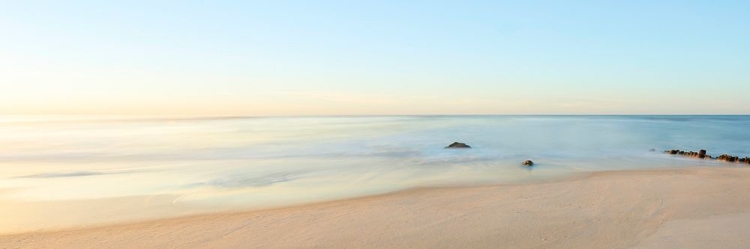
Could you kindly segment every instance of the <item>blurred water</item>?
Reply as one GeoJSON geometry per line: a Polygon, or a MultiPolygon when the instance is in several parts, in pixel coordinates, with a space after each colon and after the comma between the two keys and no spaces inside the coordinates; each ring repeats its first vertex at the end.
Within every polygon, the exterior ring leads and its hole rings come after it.
{"type": "Polygon", "coordinates": [[[7,232],[216,211],[267,207],[380,193],[421,186],[508,183],[566,175],[573,172],[725,164],[673,157],[648,151],[676,148],[687,150],[707,149],[712,154],[727,153],[750,157],[750,116],[428,116],[179,119],[96,117],[16,117],[0,117],[0,215],[3,219],[0,232],[7,232]],[[447,150],[442,148],[454,141],[465,142],[474,148],[467,150],[447,150]],[[518,166],[523,159],[532,159],[538,164],[531,170],[518,166]]]}

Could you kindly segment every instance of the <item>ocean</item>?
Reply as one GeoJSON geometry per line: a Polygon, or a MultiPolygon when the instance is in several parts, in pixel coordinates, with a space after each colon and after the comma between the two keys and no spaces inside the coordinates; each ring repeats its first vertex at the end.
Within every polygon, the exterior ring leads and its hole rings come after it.
{"type": "Polygon", "coordinates": [[[378,194],[419,187],[497,184],[511,184],[561,177],[583,172],[705,166],[710,167],[742,167],[734,164],[666,155],[661,152],[668,149],[697,150],[704,149],[714,156],[724,153],[750,157],[750,116],[394,116],[304,117],[168,118],[32,116],[2,116],[0,120],[0,224],[0,233],[53,229],[224,211],[250,210],[378,194]],[[443,149],[452,142],[465,142],[472,149],[443,149]],[[526,158],[537,163],[531,168],[519,165],[526,158]]]}

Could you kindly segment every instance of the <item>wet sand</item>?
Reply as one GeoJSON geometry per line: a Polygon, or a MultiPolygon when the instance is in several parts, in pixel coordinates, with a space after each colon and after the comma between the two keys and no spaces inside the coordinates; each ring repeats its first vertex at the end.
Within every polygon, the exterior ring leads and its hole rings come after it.
{"type": "Polygon", "coordinates": [[[70,230],[0,235],[0,248],[745,248],[750,241],[746,235],[750,230],[750,168],[728,167],[596,172],[550,182],[477,187],[455,187],[414,189],[376,196],[266,210],[203,215],[70,230]]]}

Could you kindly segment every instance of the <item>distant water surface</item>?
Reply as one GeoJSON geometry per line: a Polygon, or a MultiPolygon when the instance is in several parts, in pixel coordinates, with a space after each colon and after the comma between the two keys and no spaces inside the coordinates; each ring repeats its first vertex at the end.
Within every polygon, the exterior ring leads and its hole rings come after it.
{"type": "Polygon", "coordinates": [[[0,117],[0,221],[0,233],[57,228],[218,211],[263,208],[381,193],[423,186],[511,183],[562,176],[575,172],[695,166],[729,166],[721,163],[668,156],[648,149],[664,150],[674,148],[688,150],[706,149],[712,154],[727,153],[750,157],[750,116],[404,116],[183,119],[17,116],[0,117]],[[442,148],[454,141],[465,142],[474,148],[447,150],[442,148]],[[533,159],[537,164],[532,170],[518,166],[524,159],[533,159]]]}

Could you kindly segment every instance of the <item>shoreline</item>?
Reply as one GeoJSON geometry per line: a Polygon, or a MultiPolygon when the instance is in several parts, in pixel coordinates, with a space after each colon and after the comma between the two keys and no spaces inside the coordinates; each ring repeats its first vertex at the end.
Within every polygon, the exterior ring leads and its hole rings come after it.
{"type": "MultiPolygon", "coordinates": [[[[135,218],[118,221],[113,221],[84,225],[76,225],[58,228],[51,228],[31,229],[18,232],[0,232],[0,240],[4,236],[15,236],[27,234],[39,234],[96,229],[147,223],[153,223],[174,220],[208,217],[220,215],[247,215],[252,213],[276,211],[324,205],[330,205],[345,202],[353,202],[371,199],[384,198],[395,195],[404,195],[419,194],[420,192],[439,191],[442,189],[467,189],[510,186],[517,186],[559,182],[572,181],[587,177],[597,171],[580,171],[576,172],[570,172],[562,175],[533,178],[501,183],[489,183],[485,182],[471,183],[448,183],[425,186],[413,187],[380,193],[360,195],[348,197],[330,199],[326,199],[318,201],[294,203],[277,205],[242,208],[236,207],[218,211],[213,209],[208,209],[182,215],[169,216],[150,218],[135,218]]],[[[95,201],[103,201],[125,199],[133,199],[138,200],[149,196],[135,196],[131,197],[103,198],[94,200],[95,201]]],[[[644,171],[642,170],[623,169],[617,170],[598,171],[599,172],[644,171]]],[[[159,196],[173,197],[171,199],[176,196],[167,194],[159,196]]],[[[668,169],[649,169],[645,171],[658,170],[670,170],[668,169]]]]}
{"type": "MultiPolygon", "coordinates": [[[[716,222],[710,217],[719,217],[723,223],[750,220],[750,186],[750,170],[740,167],[692,167],[684,168],[582,172],[555,179],[541,179],[526,183],[464,186],[419,187],[381,194],[320,202],[254,210],[232,211],[58,230],[0,234],[0,247],[84,247],[158,247],[166,245],[180,247],[233,247],[250,244],[266,247],[448,247],[456,246],[483,247],[535,247],[544,245],[565,248],[585,247],[604,248],[638,246],[642,242],[651,243],[644,245],[665,245],[665,239],[655,239],[664,228],[687,233],[685,226],[674,226],[672,222],[716,222]]],[[[675,240],[696,238],[695,234],[674,238],[673,231],[667,237],[675,240]]],[[[692,241],[689,246],[705,245],[692,241]]],[[[731,226],[717,229],[730,231],[731,226]]]]}

